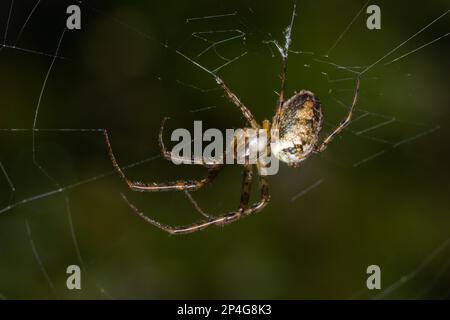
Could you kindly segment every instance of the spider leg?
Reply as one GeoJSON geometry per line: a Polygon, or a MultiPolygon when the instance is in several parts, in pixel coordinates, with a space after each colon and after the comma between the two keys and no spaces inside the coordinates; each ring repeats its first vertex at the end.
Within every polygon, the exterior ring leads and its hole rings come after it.
{"type": "Polygon", "coordinates": [[[283,54],[282,55],[282,68],[280,78],[281,76],[281,83],[279,95],[278,104],[274,118],[278,118],[281,113],[285,100],[285,96],[287,77],[287,63],[288,58],[287,53],[283,54]]]}
{"type": "Polygon", "coordinates": [[[214,165],[209,169],[206,177],[202,179],[198,180],[183,180],[174,182],[164,183],[148,183],[134,182],[128,179],[120,167],[113,152],[110,141],[109,136],[106,130],[104,132],[106,142],[111,160],[113,165],[115,169],[121,177],[127,184],[131,190],[136,191],[146,192],[167,191],[181,191],[185,190],[194,191],[199,189],[203,187],[210,182],[215,179],[220,172],[224,168],[223,164],[214,165]]]}
{"type": "Polygon", "coordinates": [[[244,168],[242,185],[241,189],[241,193],[240,204],[239,209],[245,210],[248,206],[249,201],[251,192],[251,188],[253,179],[253,169],[252,165],[245,165],[244,168]]]}
{"type": "Polygon", "coordinates": [[[293,27],[294,22],[296,15],[296,11],[297,5],[295,0],[294,4],[292,16],[290,24],[285,31],[285,42],[284,47],[281,48],[276,42],[276,44],[281,54],[282,59],[281,82],[281,86],[279,95],[279,99],[277,112],[279,112],[285,101],[285,95],[287,75],[287,66],[289,53],[289,49],[291,42],[291,34],[293,27]]]}
{"type": "Polygon", "coordinates": [[[165,148],[165,145],[163,139],[163,135],[165,122],[170,118],[166,117],[161,121],[161,122],[159,134],[159,144],[162,156],[167,160],[170,161],[172,161],[172,157],[170,152],[165,148]]]}
{"type": "MultiPolygon", "coordinates": [[[[253,179],[253,171],[251,165],[245,165],[243,175],[243,180],[241,189],[241,193],[240,204],[239,209],[243,209],[247,208],[250,197],[251,191],[251,187],[253,179]]],[[[200,207],[195,199],[194,199],[189,191],[185,190],[185,194],[188,199],[196,210],[200,214],[208,219],[213,219],[213,216],[209,215],[200,207]]]]}
{"type": "Polygon", "coordinates": [[[356,106],[359,94],[360,86],[360,76],[358,75],[356,83],[355,90],[351,107],[347,116],[333,132],[322,142],[320,146],[316,147],[316,152],[321,152],[325,150],[328,145],[334,138],[337,135],[348,126],[352,118],[354,110],[356,106]]]}
{"type": "MultiPolygon", "coordinates": [[[[193,154],[190,160],[183,158],[174,157],[171,153],[171,152],[167,150],[164,143],[163,138],[164,127],[166,122],[166,121],[170,118],[166,117],[162,120],[160,127],[159,136],[159,144],[162,156],[167,160],[172,162],[174,159],[178,160],[184,164],[197,165],[202,165],[203,167],[210,168],[214,166],[216,164],[220,162],[221,161],[217,161],[216,163],[208,163],[206,162],[202,159],[195,159],[193,154]]],[[[224,159],[219,159],[222,160],[224,159]]]]}
{"type": "Polygon", "coordinates": [[[284,104],[285,100],[286,81],[287,79],[287,55],[282,57],[282,61],[281,80],[281,86],[279,96],[278,108],[279,108],[284,104]]]}
{"type": "Polygon", "coordinates": [[[198,212],[203,216],[208,219],[213,219],[213,217],[204,212],[204,210],[200,207],[195,199],[194,199],[189,191],[185,190],[184,192],[186,196],[191,203],[193,205],[197,212],[198,212]]]}
{"type": "Polygon", "coordinates": [[[221,86],[226,94],[230,100],[232,102],[239,108],[249,124],[250,124],[252,128],[258,129],[260,127],[259,126],[252,113],[251,112],[240,100],[226,85],[222,79],[217,76],[216,75],[215,79],[217,83],[221,86]]]}
{"type": "MultiPolygon", "coordinates": [[[[212,225],[221,226],[232,223],[242,218],[259,212],[266,207],[270,200],[268,184],[266,177],[260,175],[260,181],[261,199],[248,208],[245,201],[248,201],[249,197],[244,197],[244,203],[241,198],[241,203],[239,209],[233,212],[228,213],[222,216],[205,220],[189,225],[177,227],[174,227],[163,224],[145,215],[136,207],[123,195],[122,196],[127,203],[134,212],[148,223],[170,234],[187,234],[202,230],[212,225]]],[[[249,180],[252,175],[247,172],[244,175],[244,185],[251,183],[251,180],[249,180]]],[[[249,192],[250,188],[242,188],[249,192]]]]}

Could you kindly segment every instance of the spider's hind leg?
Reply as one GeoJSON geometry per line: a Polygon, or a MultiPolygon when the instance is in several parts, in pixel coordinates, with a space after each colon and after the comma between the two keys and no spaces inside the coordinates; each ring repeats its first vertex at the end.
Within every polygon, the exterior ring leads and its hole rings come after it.
{"type": "MultiPolygon", "coordinates": [[[[195,159],[194,155],[191,156],[191,159],[181,158],[176,158],[172,155],[170,151],[167,150],[164,143],[163,136],[165,124],[168,119],[170,119],[169,117],[165,117],[161,122],[159,134],[159,144],[161,152],[161,155],[168,161],[173,162],[174,159],[178,160],[184,164],[196,165],[200,165],[207,168],[212,168],[216,164],[220,162],[221,161],[216,161],[216,163],[212,162],[213,163],[208,163],[203,159],[195,159]]],[[[221,156],[224,157],[224,155],[221,156]]],[[[224,159],[219,159],[222,160],[224,159]]]]}
{"type": "MultiPolygon", "coordinates": [[[[261,200],[248,207],[247,205],[249,197],[241,197],[241,203],[239,209],[221,216],[202,221],[189,225],[177,227],[168,226],[143,214],[140,210],[131,203],[128,200],[124,195],[122,195],[124,199],[136,214],[150,224],[170,234],[187,234],[202,230],[212,225],[221,226],[232,223],[242,218],[253,214],[259,212],[266,207],[270,200],[268,185],[268,183],[265,176],[260,176],[260,180],[261,200]]],[[[252,174],[251,175],[246,167],[244,174],[243,190],[244,191],[251,189],[244,187],[244,185],[250,186],[252,174]]]]}
{"type": "Polygon", "coordinates": [[[182,180],[173,182],[165,183],[150,183],[134,182],[128,179],[128,178],[120,167],[114,154],[111,145],[110,141],[109,136],[106,130],[104,132],[106,142],[111,160],[115,169],[121,177],[127,184],[131,190],[136,191],[146,192],[169,191],[185,191],[183,190],[193,191],[197,190],[203,187],[209,183],[216,178],[225,165],[219,164],[213,166],[209,168],[206,177],[199,180],[182,180]]]}
{"type": "MultiPolygon", "coordinates": [[[[243,180],[241,190],[241,194],[239,210],[243,210],[247,208],[250,197],[251,191],[251,187],[253,179],[253,169],[251,165],[245,165],[243,175],[243,180]]],[[[193,197],[189,191],[185,190],[185,194],[188,199],[191,203],[197,212],[209,220],[214,219],[214,217],[208,214],[201,208],[197,202],[193,197]]]]}

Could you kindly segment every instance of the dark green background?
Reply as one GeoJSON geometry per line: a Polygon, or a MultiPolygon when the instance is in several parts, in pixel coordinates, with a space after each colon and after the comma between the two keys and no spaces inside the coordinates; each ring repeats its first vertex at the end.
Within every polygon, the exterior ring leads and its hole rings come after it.
{"type": "MultiPolygon", "coordinates": [[[[221,229],[215,227],[189,236],[171,237],[138,219],[120,198],[122,191],[147,214],[169,224],[184,224],[200,219],[181,193],[136,194],[129,191],[115,173],[103,178],[97,175],[113,170],[100,132],[36,132],[37,160],[61,187],[94,177],[99,179],[12,209],[0,215],[0,297],[9,299],[100,298],[226,298],[323,299],[372,298],[381,293],[365,290],[366,267],[374,263],[381,267],[383,290],[395,282],[399,285],[383,298],[448,298],[450,285],[448,237],[450,229],[449,190],[449,150],[448,37],[393,64],[383,64],[448,32],[448,15],[370,71],[362,79],[359,108],[398,119],[392,123],[358,136],[348,131],[340,136],[324,154],[311,157],[299,170],[282,166],[278,175],[270,177],[272,202],[262,213],[221,229]],[[75,292],[65,289],[67,265],[81,264],[75,250],[64,197],[70,199],[71,216],[83,263],[82,290],[75,292]],[[439,125],[441,129],[393,149],[355,168],[354,163],[389,147],[373,138],[398,142],[439,125]],[[25,221],[29,222],[32,241],[55,289],[51,289],[33,253],[25,221]],[[292,198],[323,178],[321,184],[293,202],[292,198]],[[430,257],[436,248],[442,249],[430,257]]],[[[260,121],[273,116],[279,84],[280,57],[264,40],[282,39],[282,31],[289,24],[292,1],[82,1],[82,31],[66,31],[59,54],[66,59],[57,59],[45,89],[37,124],[38,128],[110,128],[113,145],[121,164],[129,164],[158,154],[157,135],[162,117],[170,115],[169,130],[180,127],[193,129],[193,120],[203,120],[204,127],[235,128],[245,125],[239,111],[223,97],[212,78],[175,53],[176,48],[192,57],[206,46],[190,35],[197,31],[240,29],[247,39],[228,42],[216,49],[229,58],[248,50],[248,54],[219,72],[260,121]],[[187,18],[237,12],[236,16],[187,22],[187,18]],[[213,109],[191,112],[212,105],[213,109]],[[188,85],[208,89],[203,92],[188,85]]],[[[354,75],[314,60],[322,57],[363,5],[363,1],[319,1],[299,1],[298,15],[293,32],[292,50],[311,51],[315,54],[290,54],[288,93],[304,88],[315,92],[322,100],[326,122],[335,126],[346,113],[332,97],[350,103],[354,81],[327,82],[322,72],[327,72],[332,80],[354,75]]],[[[349,66],[363,66],[371,64],[448,9],[448,1],[406,2],[376,1],[382,11],[382,30],[370,31],[365,27],[366,13],[362,14],[330,55],[330,61],[349,66]]],[[[0,128],[31,128],[39,94],[52,57],[6,48],[0,50],[0,128]]],[[[0,136],[0,158],[17,190],[12,196],[3,175],[0,179],[0,207],[59,188],[32,163],[31,132],[1,131],[0,136]]],[[[52,55],[65,24],[67,1],[42,1],[16,45],[52,55]]],[[[203,208],[212,213],[232,211],[238,206],[241,176],[239,167],[229,167],[211,186],[194,194],[203,208]]],[[[205,170],[188,166],[177,166],[157,158],[126,172],[134,180],[163,181],[201,176],[205,170]]],[[[6,44],[12,45],[35,1],[15,1],[6,44]]],[[[349,127],[353,132],[367,129],[387,119],[371,115],[349,127]]],[[[198,60],[211,70],[222,62],[212,50],[198,60]]],[[[10,2],[4,0],[0,6],[0,34],[4,33],[10,2]]]]}

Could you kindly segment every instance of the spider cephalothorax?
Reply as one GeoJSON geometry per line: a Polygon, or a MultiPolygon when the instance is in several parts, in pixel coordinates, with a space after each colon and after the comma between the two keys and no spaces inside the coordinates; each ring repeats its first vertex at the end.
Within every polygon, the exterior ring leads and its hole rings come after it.
{"type": "Polygon", "coordinates": [[[311,91],[301,90],[285,102],[279,108],[273,120],[272,130],[278,133],[278,137],[271,143],[271,151],[275,157],[291,166],[297,166],[309,156],[314,150],[318,143],[323,120],[320,102],[311,91]]]}
{"type": "MultiPolygon", "coordinates": [[[[283,63],[281,78],[281,87],[276,111],[272,125],[266,119],[261,126],[256,120],[251,112],[241,101],[225,84],[222,79],[196,62],[188,58],[193,63],[214,76],[217,83],[223,90],[232,103],[239,108],[249,127],[254,130],[265,129],[270,138],[267,142],[269,148],[274,156],[291,166],[297,166],[313,152],[322,152],[336,135],[340,133],[350,122],[358,98],[360,79],[358,75],[353,100],[346,118],[339,124],[337,128],[321,142],[319,136],[322,126],[322,114],[320,101],[309,91],[303,90],[285,101],[285,95],[287,64],[290,40],[290,34],[295,15],[295,8],[286,38],[286,44],[283,49],[277,45],[282,53],[283,63]],[[278,137],[270,137],[273,131],[278,137]]],[[[208,168],[208,173],[204,178],[196,180],[183,180],[165,183],[140,183],[129,180],[119,166],[113,153],[108,135],[105,130],[105,137],[112,163],[119,174],[133,191],[149,192],[162,191],[184,191],[196,210],[205,218],[194,224],[178,227],[173,227],[165,225],[145,215],[140,211],[123,196],[133,211],[150,224],[172,234],[184,234],[201,230],[212,225],[221,226],[234,222],[242,218],[259,212],[265,208],[270,200],[268,181],[266,175],[267,163],[257,157],[256,170],[259,177],[260,199],[254,203],[250,204],[250,196],[254,170],[253,165],[247,162],[243,163],[243,177],[239,207],[234,211],[218,216],[212,216],[204,212],[193,199],[190,193],[203,187],[215,179],[224,167],[223,163],[216,164],[192,162],[190,164],[199,164],[208,168]]],[[[162,122],[159,139],[163,157],[172,162],[171,152],[165,149],[162,137],[164,121],[162,122]]],[[[259,143],[251,143],[255,140],[251,140],[246,145],[260,149],[259,143]]],[[[244,135],[251,130],[243,129],[244,135]]]]}

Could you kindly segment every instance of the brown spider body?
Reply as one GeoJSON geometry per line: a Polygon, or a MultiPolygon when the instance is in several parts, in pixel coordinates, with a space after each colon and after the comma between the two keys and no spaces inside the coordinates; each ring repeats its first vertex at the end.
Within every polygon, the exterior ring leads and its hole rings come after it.
{"type": "Polygon", "coordinates": [[[291,166],[297,166],[309,156],[314,151],[318,144],[320,132],[322,128],[323,119],[320,101],[309,91],[303,90],[293,96],[281,106],[274,117],[273,121],[272,130],[275,129],[278,133],[278,139],[272,141],[271,151],[275,157],[291,166]]]}

